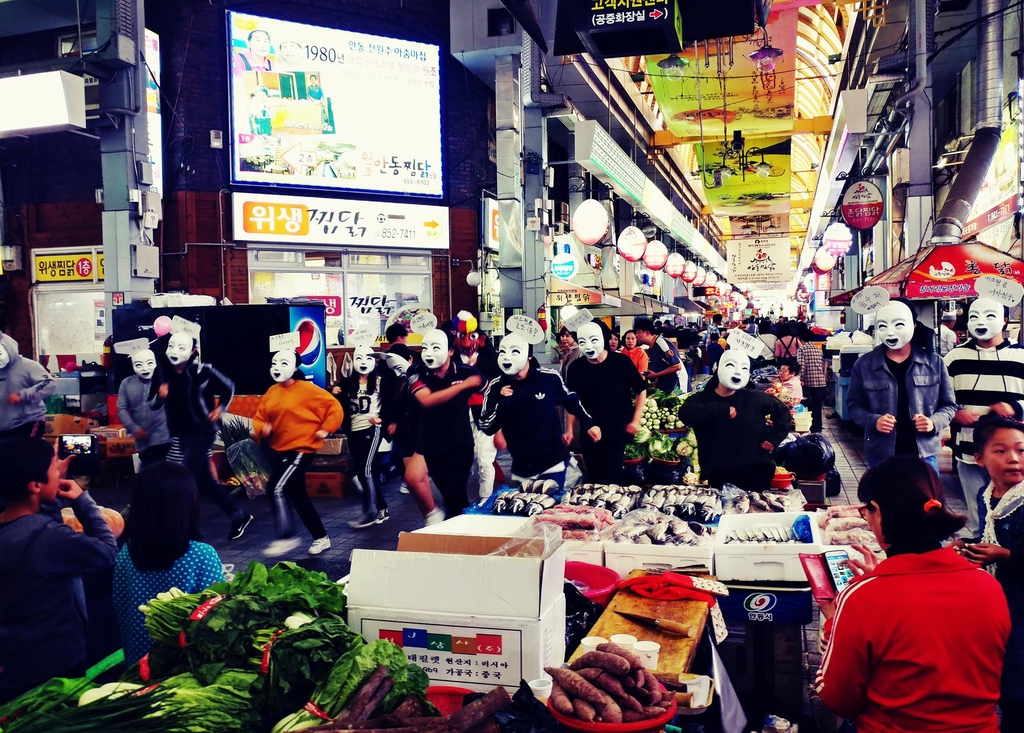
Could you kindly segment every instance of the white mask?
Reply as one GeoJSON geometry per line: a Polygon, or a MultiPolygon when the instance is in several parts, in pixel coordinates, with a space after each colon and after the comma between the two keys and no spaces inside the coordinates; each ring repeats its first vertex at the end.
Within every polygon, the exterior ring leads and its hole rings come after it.
{"type": "Polygon", "coordinates": [[[891,350],[898,350],[902,348],[912,340],[915,328],[915,319],[911,310],[906,304],[899,302],[891,302],[876,311],[875,326],[877,341],[891,350]]]}
{"type": "Polygon", "coordinates": [[[738,390],[746,387],[750,377],[750,358],[744,353],[729,349],[720,358],[717,369],[718,378],[723,387],[732,390],[738,390]]]}
{"type": "Polygon", "coordinates": [[[365,345],[360,345],[355,348],[353,355],[353,367],[356,372],[364,375],[369,374],[376,368],[376,363],[372,347],[365,345]]]}
{"type": "Polygon", "coordinates": [[[588,360],[595,361],[599,359],[601,354],[606,351],[604,334],[599,324],[595,322],[590,322],[580,327],[577,332],[579,348],[588,360]]]}
{"type": "Polygon", "coordinates": [[[423,335],[422,340],[421,359],[427,368],[433,370],[439,369],[444,366],[449,357],[449,344],[447,334],[439,329],[432,329],[423,335]]]}
{"type": "Polygon", "coordinates": [[[131,362],[134,373],[143,381],[148,381],[152,379],[156,368],[156,362],[155,355],[150,349],[145,349],[134,353],[131,357],[131,362]]]}
{"type": "Polygon", "coordinates": [[[513,333],[505,336],[499,346],[498,359],[498,365],[505,374],[510,376],[518,374],[525,368],[529,358],[529,346],[523,337],[513,333]]]}
{"type": "Polygon", "coordinates": [[[270,371],[273,380],[277,383],[282,383],[293,377],[297,368],[296,355],[294,351],[284,350],[275,353],[272,359],[270,371]]]}
{"type": "Polygon", "coordinates": [[[975,339],[982,341],[991,339],[1002,332],[1004,325],[1004,308],[1000,303],[988,298],[978,298],[970,305],[968,320],[968,330],[975,339]]]}
{"type": "Polygon", "coordinates": [[[166,350],[166,355],[171,364],[176,366],[186,362],[191,357],[194,346],[193,338],[187,334],[183,333],[175,333],[170,336],[166,350]]]}
{"type": "Polygon", "coordinates": [[[0,369],[6,368],[9,364],[11,359],[9,354],[6,348],[2,345],[0,345],[0,369]]]}

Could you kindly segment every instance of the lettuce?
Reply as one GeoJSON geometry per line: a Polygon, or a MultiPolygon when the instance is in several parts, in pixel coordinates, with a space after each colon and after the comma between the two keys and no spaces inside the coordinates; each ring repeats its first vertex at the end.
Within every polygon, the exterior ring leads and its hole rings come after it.
{"type": "Polygon", "coordinates": [[[645,427],[641,427],[636,434],[634,438],[634,442],[638,444],[645,444],[651,440],[652,434],[650,430],[645,427]]]}

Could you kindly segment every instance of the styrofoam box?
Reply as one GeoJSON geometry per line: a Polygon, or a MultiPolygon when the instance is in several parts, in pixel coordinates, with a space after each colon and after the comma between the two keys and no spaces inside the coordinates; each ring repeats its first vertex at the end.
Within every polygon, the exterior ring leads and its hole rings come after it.
{"type": "Polygon", "coordinates": [[[710,571],[712,564],[712,545],[697,547],[670,545],[636,544],[620,542],[606,541],[604,545],[604,566],[616,571],[622,578],[626,578],[633,569],[653,570],[667,570],[697,565],[704,566],[710,571]]]}
{"type": "Polygon", "coordinates": [[[722,581],[742,580],[747,581],[805,581],[806,577],[799,559],[801,553],[817,554],[824,551],[820,530],[817,523],[809,513],[787,513],[726,514],[722,516],[714,541],[714,574],[722,581]],[[779,525],[790,528],[799,516],[809,516],[813,541],[809,543],[756,543],[724,542],[732,531],[738,529],[748,529],[761,525],[779,525]]]}
{"type": "Polygon", "coordinates": [[[574,540],[569,540],[564,542],[566,549],[566,561],[584,562],[602,567],[605,563],[605,543],[600,541],[593,541],[593,542],[574,540]]]}
{"type": "Polygon", "coordinates": [[[450,535],[462,535],[496,537],[511,536],[532,522],[532,518],[480,514],[476,515],[462,514],[439,523],[415,530],[416,533],[450,535]]]}

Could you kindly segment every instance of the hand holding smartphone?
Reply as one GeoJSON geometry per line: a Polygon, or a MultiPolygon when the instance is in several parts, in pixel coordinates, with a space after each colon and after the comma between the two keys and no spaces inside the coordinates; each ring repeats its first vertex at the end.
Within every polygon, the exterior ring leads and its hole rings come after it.
{"type": "Polygon", "coordinates": [[[846,588],[855,576],[854,572],[849,563],[849,553],[844,549],[836,549],[820,554],[800,554],[800,560],[811,587],[814,598],[820,605],[832,602],[840,592],[846,588]]]}

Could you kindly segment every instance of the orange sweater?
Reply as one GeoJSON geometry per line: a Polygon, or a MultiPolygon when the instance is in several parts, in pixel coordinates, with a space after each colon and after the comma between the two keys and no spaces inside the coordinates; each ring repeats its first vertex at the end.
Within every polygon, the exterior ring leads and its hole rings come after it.
{"type": "Polygon", "coordinates": [[[260,436],[264,426],[269,424],[273,430],[269,439],[270,448],[279,452],[296,451],[302,453],[317,452],[323,445],[323,441],[313,437],[316,432],[322,430],[332,433],[340,428],[343,418],[343,410],[338,400],[321,388],[309,382],[296,381],[289,386],[274,384],[260,400],[253,421],[254,433],[260,436]]]}

